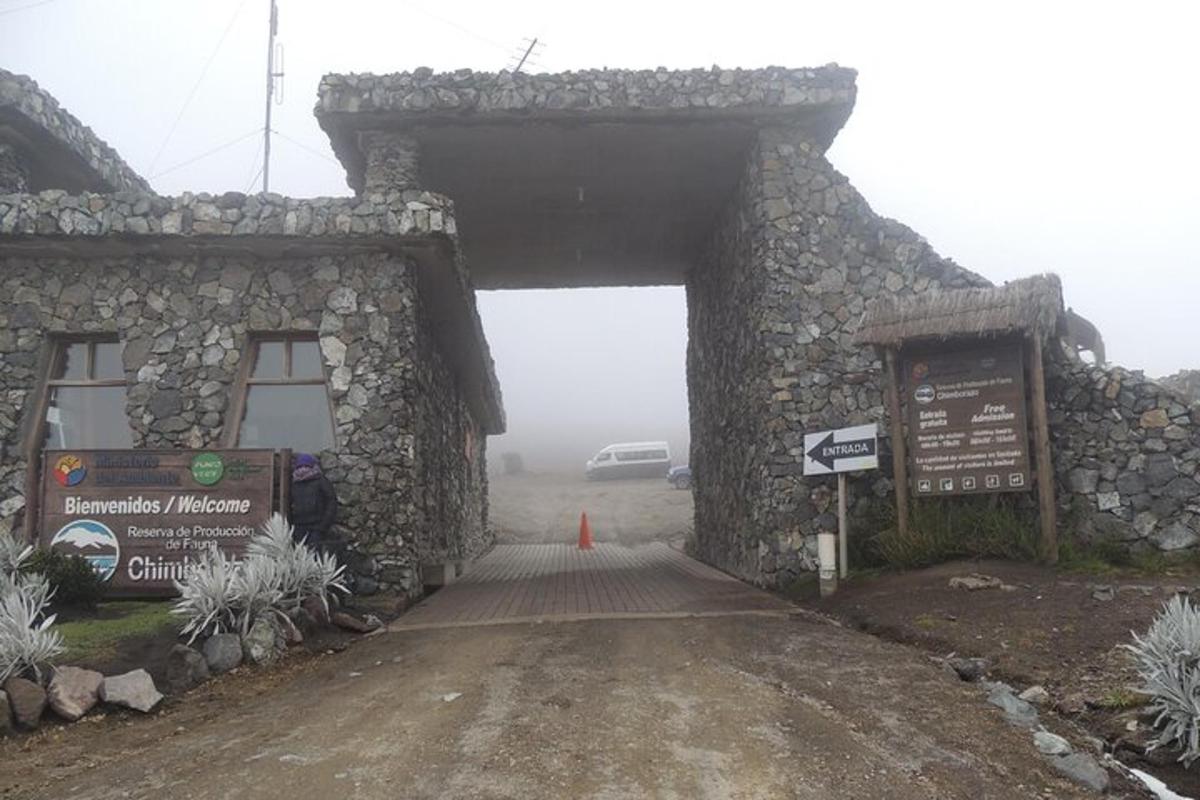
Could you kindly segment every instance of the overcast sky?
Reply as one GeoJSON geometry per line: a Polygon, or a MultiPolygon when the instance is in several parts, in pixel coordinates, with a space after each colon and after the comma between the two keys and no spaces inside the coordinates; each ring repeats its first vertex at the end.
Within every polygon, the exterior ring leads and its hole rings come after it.
{"type": "MultiPolygon", "coordinates": [[[[386,72],[416,68],[498,70],[510,64],[526,36],[543,40],[533,70],[556,71],[587,67],[805,66],[836,62],[859,69],[857,107],[828,155],[880,213],[898,218],[928,238],[938,251],[997,282],[1049,269],[1063,276],[1068,304],[1097,323],[1106,338],[1109,359],[1156,376],[1199,365],[1195,302],[1200,296],[1200,151],[1199,52],[1200,2],[1175,2],[828,2],[657,3],[610,0],[601,3],[356,0],[280,0],[280,37],[285,53],[285,99],[275,110],[275,139],[271,190],[299,196],[349,193],[341,171],[311,113],[319,76],[330,71],[386,72]]],[[[115,148],[162,193],[258,188],[268,0],[0,0],[0,67],[30,75],[115,148]]],[[[587,432],[573,448],[586,451],[608,439],[678,437],[686,430],[685,311],[682,289],[481,294],[481,309],[507,400],[511,433],[501,450],[582,428],[587,432]]]]}

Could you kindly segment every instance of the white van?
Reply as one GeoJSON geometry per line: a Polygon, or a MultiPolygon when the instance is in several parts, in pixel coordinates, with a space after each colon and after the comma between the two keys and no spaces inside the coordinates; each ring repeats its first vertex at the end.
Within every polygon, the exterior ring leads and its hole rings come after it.
{"type": "Polygon", "coordinates": [[[671,465],[669,447],[666,441],[618,443],[606,446],[586,463],[586,475],[588,479],[598,479],[614,477],[648,477],[661,478],[666,475],[671,465]]]}

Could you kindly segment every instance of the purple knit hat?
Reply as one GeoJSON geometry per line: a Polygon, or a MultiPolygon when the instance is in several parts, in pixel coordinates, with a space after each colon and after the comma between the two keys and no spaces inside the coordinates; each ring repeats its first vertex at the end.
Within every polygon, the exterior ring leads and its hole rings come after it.
{"type": "Polygon", "coordinates": [[[302,453],[297,453],[293,459],[293,465],[292,476],[294,481],[304,481],[315,477],[321,474],[321,468],[318,460],[312,454],[302,453]]]}

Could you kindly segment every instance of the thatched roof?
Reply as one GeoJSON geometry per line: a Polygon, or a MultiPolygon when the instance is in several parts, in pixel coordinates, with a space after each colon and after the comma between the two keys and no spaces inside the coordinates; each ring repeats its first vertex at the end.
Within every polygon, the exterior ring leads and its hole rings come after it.
{"type": "Polygon", "coordinates": [[[869,303],[854,339],[855,343],[894,347],[911,340],[947,339],[957,337],[1002,335],[1007,333],[1037,331],[1046,337],[1054,333],[1063,308],[1061,281],[1051,273],[1013,281],[1000,287],[954,289],[928,292],[906,297],[884,296],[869,303]]]}

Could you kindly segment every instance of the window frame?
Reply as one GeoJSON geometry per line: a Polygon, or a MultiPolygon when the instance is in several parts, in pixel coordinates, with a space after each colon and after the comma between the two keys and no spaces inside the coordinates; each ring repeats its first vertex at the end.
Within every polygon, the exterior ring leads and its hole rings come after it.
{"type": "Polygon", "coordinates": [[[123,355],[124,344],[117,334],[97,333],[93,334],[53,334],[47,338],[50,349],[41,377],[38,401],[27,433],[26,444],[26,455],[29,460],[38,459],[43,451],[48,421],[46,417],[54,389],[62,387],[99,388],[128,387],[129,383],[122,364],[123,377],[99,380],[89,377],[94,373],[96,344],[116,344],[121,346],[123,355]],[[84,378],[53,378],[61,366],[69,348],[77,344],[86,344],[84,378]]]}
{"type": "Polygon", "coordinates": [[[328,369],[321,350],[318,332],[305,330],[294,331],[261,331],[248,333],[229,408],[223,441],[225,447],[229,449],[257,449],[245,448],[238,444],[250,391],[253,386],[307,386],[318,385],[324,387],[326,403],[334,451],[338,446],[338,434],[328,369]],[[262,343],[278,342],[284,344],[283,378],[253,378],[253,371],[262,343]],[[317,343],[320,375],[306,378],[291,378],[292,364],[292,344],[297,341],[317,343]]]}

